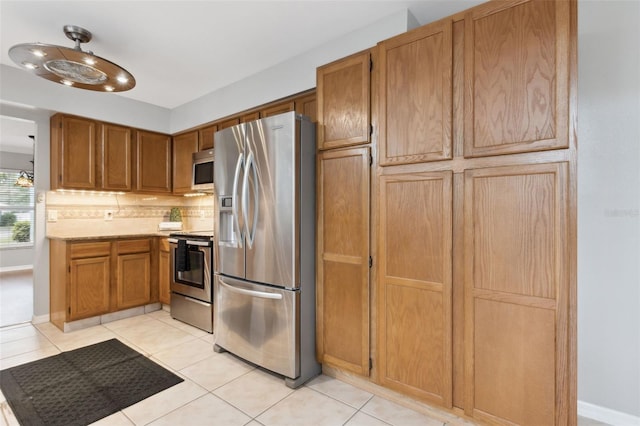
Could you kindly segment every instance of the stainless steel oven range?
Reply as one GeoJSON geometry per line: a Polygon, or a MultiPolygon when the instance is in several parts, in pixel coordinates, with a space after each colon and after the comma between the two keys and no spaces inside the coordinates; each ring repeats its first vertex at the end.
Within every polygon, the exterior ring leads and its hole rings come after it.
{"type": "Polygon", "coordinates": [[[211,333],[213,332],[213,291],[212,287],[213,255],[213,231],[198,231],[194,232],[176,232],[169,235],[171,266],[171,317],[194,326],[211,333]]]}

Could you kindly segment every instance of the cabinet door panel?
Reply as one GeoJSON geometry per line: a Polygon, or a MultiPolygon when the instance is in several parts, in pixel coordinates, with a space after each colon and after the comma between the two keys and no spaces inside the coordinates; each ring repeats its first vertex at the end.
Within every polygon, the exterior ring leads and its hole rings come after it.
{"type": "Polygon", "coordinates": [[[446,159],[451,158],[452,88],[452,22],[448,19],[419,28],[386,41],[379,43],[380,71],[380,165],[386,165],[412,163],[446,159]]]}
{"type": "Polygon", "coordinates": [[[214,148],[214,135],[218,128],[215,124],[202,129],[198,130],[198,147],[199,151],[203,151],[214,148]]]}
{"type": "Polygon", "coordinates": [[[192,172],[193,160],[192,154],[198,151],[198,131],[194,131],[174,137],[173,141],[173,194],[183,194],[191,191],[192,172]]]}
{"type": "Polygon", "coordinates": [[[63,117],[62,122],[62,135],[60,139],[59,156],[60,154],[60,185],[64,188],[89,189],[95,189],[96,185],[95,175],[96,155],[95,151],[96,147],[95,139],[96,135],[96,126],[94,121],[73,117],[63,117]]]}
{"type": "Polygon", "coordinates": [[[279,104],[273,105],[260,111],[260,116],[262,118],[271,116],[287,112],[294,111],[295,109],[294,101],[290,101],[279,104]]]}
{"type": "Polygon", "coordinates": [[[109,312],[110,276],[110,256],[100,256],[102,257],[84,258],[70,261],[69,319],[74,320],[103,314],[109,312]]]}
{"type": "Polygon", "coordinates": [[[566,424],[566,412],[555,401],[567,401],[569,355],[567,351],[569,295],[567,211],[568,181],[568,163],[549,163],[467,170],[465,176],[464,226],[465,278],[465,412],[482,420],[506,424],[566,424]]]}
{"type": "Polygon", "coordinates": [[[379,379],[382,384],[417,398],[450,407],[452,403],[452,257],[452,172],[442,172],[395,175],[384,175],[380,177],[380,217],[378,311],[378,351],[380,362],[379,379]]]}
{"type": "Polygon", "coordinates": [[[317,103],[318,125],[318,149],[326,149],[368,143],[370,136],[370,52],[366,51],[318,68],[317,73],[317,103]]]}
{"type": "Polygon", "coordinates": [[[568,147],[569,69],[569,15],[570,1],[530,1],[490,3],[472,10],[465,17],[465,71],[468,88],[465,94],[465,156],[470,157],[543,150],[568,147]]]}
{"type": "Polygon", "coordinates": [[[119,255],[117,261],[117,307],[120,309],[147,304],[150,299],[150,253],[139,253],[137,254],[119,255]]]}
{"type": "Polygon", "coordinates": [[[369,148],[354,149],[322,152],[319,156],[318,203],[318,222],[317,339],[318,360],[363,375],[369,375],[369,225],[370,195],[369,148]]]}
{"type": "Polygon", "coordinates": [[[132,158],[131,130],[129,128],[101,123],[99,132],[101,145],[100,149],[101,163],[101,188],[106,190],[123,191],[130,191],[132,186],[131,168],[132,158]]]}
{"type": "Polygon", "coordinates": [[[297,98],[294,100],[296,113],[304,115],[309,117],[312,122],[317,122],[317,108],[316,95],[317,94],[313,93],[308,95],[297,98]]]}
{"type": "Polygon", "coordinates": [[[143,131],[136,131],[136,138],[136,189],[141,192],[164,193],[171,193],[172,169],[172,161],[171,136],[143,131]]]}
{"type": "Polygon", "coordinates": [[[159,273],[158,277],[159,289],[159,301],[164,304],[170,304],[170,287],[171,273],[170,252],[161,249],[159,253],[159,260],[158,265],[159,273]]]}
{"type": "Polygon", "coordinates": [[[236,125],[240,123],[240,119],[238,118],[232,118],[221,122],[217,123],[217,127],[219,131],[220,130],[236,125]]]}

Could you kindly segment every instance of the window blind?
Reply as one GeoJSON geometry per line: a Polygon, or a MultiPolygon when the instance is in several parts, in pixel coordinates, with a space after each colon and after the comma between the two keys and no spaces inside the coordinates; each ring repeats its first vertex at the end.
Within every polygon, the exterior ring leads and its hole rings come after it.
{"type": "Polygon", "coordinates": [[[0,169],[0,248],[33,244],[34,218],[34,188],[30,187],[26,188],[15,185],[17,179],[20,174],[18,170],[0,169]]]}

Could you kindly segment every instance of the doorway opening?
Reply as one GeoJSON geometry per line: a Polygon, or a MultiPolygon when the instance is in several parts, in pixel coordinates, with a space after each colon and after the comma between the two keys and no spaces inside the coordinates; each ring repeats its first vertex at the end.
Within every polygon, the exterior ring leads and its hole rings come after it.
{"type": "Polygon", "coordinates": [[[0,116],[0,127],[2,131],[0,135],[0,328],[31,321],[33,317],[34,298],[33,293],[34,235],[35,214],[34,175],[34,151],[36,128],[35,122],[6,116],[0,116]]]}

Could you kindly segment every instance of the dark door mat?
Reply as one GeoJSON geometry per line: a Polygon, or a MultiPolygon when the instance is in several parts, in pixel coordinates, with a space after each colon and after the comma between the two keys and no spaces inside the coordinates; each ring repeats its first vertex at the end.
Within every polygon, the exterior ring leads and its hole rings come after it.
{"type": "Polygon", "coordinates": [[[0,371],[0,388],[21,425],[83,425],[87,425],[123,409],[184,380],[116,339],[106,341],[0,371]]]}

